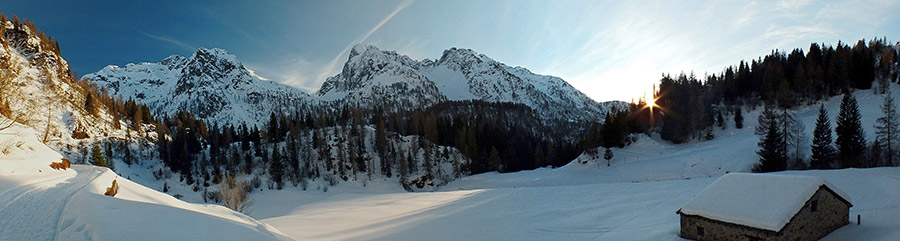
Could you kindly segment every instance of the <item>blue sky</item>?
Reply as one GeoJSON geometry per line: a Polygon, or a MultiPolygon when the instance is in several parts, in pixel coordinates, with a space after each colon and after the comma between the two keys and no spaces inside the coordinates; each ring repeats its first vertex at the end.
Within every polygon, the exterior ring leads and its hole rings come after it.
{"type": "Polygon", "coordinates": [[[123,65],[134,62],[157,62],[172,54],[188,56],[199,47],[226,49],[263,77],[310,91],[316,91],[325,78],[339,72],[352,45],[359,43],[374,44],[383,49],[396,51],[416,59],[439,58],[443,50],[453,47],[470,48],[508,65],[525,67],[536,73],[561,77],[596,100],[630,100],[648,94],[662,73],[694,72],[698,75],[717,72],[744,59],[754,59],[775,49],[807,48],[812,41],[833,45],[839,40],[852,43],[864,38],[885,37],[894,43],[900,39],[900,1],[869,0],[825,1],[473,1],[422,1],[400,0],[366,1],[16,1],[0,0],[0,12],[30,19],[44,32],[59,40],[64,55],[80,74],[94,72],[107,65],[123,65]]]}

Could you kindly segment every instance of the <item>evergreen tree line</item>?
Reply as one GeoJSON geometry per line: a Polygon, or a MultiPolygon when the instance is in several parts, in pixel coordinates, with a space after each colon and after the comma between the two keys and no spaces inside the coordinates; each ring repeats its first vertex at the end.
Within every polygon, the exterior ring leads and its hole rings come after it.
{"type": "Polygon", "coordinates": [[[180,112],[159,124],[158,154],[164,163],[190,184],[207,185],[218,182],[223,173],[269,174],[275,188],[281,188],[287,182],[304,184],[307,179],[324,178],[329,181],[370,179],[374,175],[389,177],[397,175],[404,184],[427,183],[438,177],[454,177],[491,171],[511,172],[546,166],[562,166],[572,160],[585,149],[601,145],[624,146],[625,136],[640,125],[631,110],[612,110],[603,124],[596,123],[599,139],[577,143],[567,140],[545,126],[534,111],[525,105],[479,101],[457,101],[438,104],[425,109],[387,113],[380,108],[370,111],[347,107],[341,109],[290,113],[272,113],[267,123],[259,128],[243,124],[239,126],[205,124],[186,112],[180,112]],[[449,149],[434,145],[453,147],[468,159],[452,158],[449,149]],[[402,140],[401,135],[421,136],[411,142],[402,140]],[[448,162],[453,167],[445,171],[439,167],[448,162]]]}
{"type": "Polygon", "coordinates": [[[743,105],[758,106],[760,102],[786,109],[799,105],[814,103],[825,98],[840,94],[850,89],[870,89],[875,79],[886,79],[887,83],[897,82],[898,72],[895,66],[900,63],[897,50],[884,39],[875,39],[866,44],[865,40],[859,40],[853,47],[840,42],[835,46],[823,47],[816,43],[811,44],[807,52],[797,48],[787,54],[776,50],[762,58],[748,62],[742,61],[736,66],[729,66],[723,72],[711,74],[701,79],[692,74],[688,75],[683,73],[675,77],[664,73],[659,84],[659,91],[655,92],[656,104],[661,107],[655,115],[660,121],[659,131],[663,139],[678,143],[705,136],[715,123],[723,124],[718,116],[736,115],[743,105]]]}
{"type": "Polygon", "coordinates": [[[326,119],[314,112],[296,112],[288,115],[272,113],[267,123],[260,128],[243,124],[236,127],[230,125],[204,124],[186,112],[180,112],[161,124],[158,130],[161,137],[157,146],[160,157],[169,168],[181,175],[182,181],[195,185],[195,189],[219,183],[222,177],[241,173],[247,175],[269,175],[269,188],[282,189],[287,182],[305,187],[309,179],[322,178],[333,185],[339,180],[367,181],[378,175],[389,177],[397,175],[405,186],[412,185],[413,181],[425,184],[438,177],[459,177],[468,173],[464,168],[463,159],[451,156],[449,149],[435,146],[423,138],[413,138],[413,142],[406,142],[397,134],[386,130],[387,117],[382,113],[372,114],[374,123],[367,123],[362,109],[344,108],[334,113],[335,118],[326,119]],[[443,162],[455,159],[452,172],[439,168],[443,162]]]}
{"type": "Polygon", "coordinates": [[[801,169],[810,168],[814,169],[857,168],[887,166],[895,166],[900,153],[898,149],[900,124],[891,92],[888,87],[883,95],[884,101],[881,107],[881,116],[877,119],[875,124],[876,136],[872,143],[867,143],[866,135],[862,127],[861,116],[857,102],[850,92],[845,92],[842,98],[839,111],[835,121],[836,125],[832,130],[829,114],[824,105],[820,105],[818,115],[813,133],[813,140],[810,146],[811,156],[807,166],[804,157],[798,154],[793,158],[788,155],[790,149],[800,148],[804,141],[793,142],[796,137],[802,138],[803,129],[793,127],[797,123],[795,118],[785,110],[779,114],[767,107],[759,117],[759,125],[756,130],[760,138],[759,149],[760,162],[753,170],[759,172],[767,172],[780,171],[788,169],[801,169]],[[832,133],[836,134],[836,138],[832,139],[832,133]]]}
{"type": "Polygon", "coordinates": [[[439,145],[455,147],[473,161],[464,167],[465,171],[474,174],[492,171],[509,172],[534,169],[539,167],[564,165],[579,155],[576,144],[566,140],[545,125],[531,108],[521,104],[489,102],[477,100],[443,102],[422,110],[396,112],[388,117],[394,124],[389,124],[386,129],[406,135],[418,135],[439,145]]]}

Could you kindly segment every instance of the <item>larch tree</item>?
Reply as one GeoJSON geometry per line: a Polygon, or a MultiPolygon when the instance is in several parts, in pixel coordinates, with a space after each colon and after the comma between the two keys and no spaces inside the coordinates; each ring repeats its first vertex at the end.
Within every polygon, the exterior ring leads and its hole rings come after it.
{"type": "Polygon", "coordinates": [[[786,146],[786,152],[791,158],[790,162],[796,165],[794,166],[805,166],[802,154],[803,153],[802,149],[808,137],[804,133],[805,126],[797,119],[795,115],[790,112],[786,109],[782,109],[782,113],[780,117],[780,126],[786,146]]]}
{"type": "Polygon", "coordinates": [[[881,154],[885,161],[887,166],[892,166],[897,156],[898,136],[898,128],[900,128],[900,120],[898,120],[897,111],[892,98],[889,88],[886,88],[884,96],[884,101],[881,107],[883,116],[877,119],[875,124],[876,132],[876,140],[879,145],[879,149],[882,153],[881,154]]]}

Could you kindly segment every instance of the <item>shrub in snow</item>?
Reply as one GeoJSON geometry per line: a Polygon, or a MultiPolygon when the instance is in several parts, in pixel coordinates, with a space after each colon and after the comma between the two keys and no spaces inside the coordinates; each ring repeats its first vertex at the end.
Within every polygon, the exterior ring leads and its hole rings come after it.
{"type": "Polygon", "coordinates": [[[116,195],[119,188],[116,179],[114,179],[110,188],[109,186],[104,194],[108,196],[114,196],[116,195]]]}
{"type": "Polygon", "coordinates": [[[254,176],[254,177],[250,182],[250,186],[254,189],[256,189],[260,187],[261,186],[261,182],[259,178],[259,176],[254,176]]]}
{"type": "Polygon", "coordinates": [[[247,183],[243,181],[237,181],[233,175],[226,175],[223,179],[218,191],[223,205],[231,209],[240,212],[246,212],[252,203],[250,199],[250,193],[246,187],[247,183]]]}
{"type": "Polygon", "coordinates": [[[71,163],[69,159],[63,158],[62,157],[62,162],[52,162],[49,166],[55,170],[63,169],[64,170],[71,167],[71,163]]]}

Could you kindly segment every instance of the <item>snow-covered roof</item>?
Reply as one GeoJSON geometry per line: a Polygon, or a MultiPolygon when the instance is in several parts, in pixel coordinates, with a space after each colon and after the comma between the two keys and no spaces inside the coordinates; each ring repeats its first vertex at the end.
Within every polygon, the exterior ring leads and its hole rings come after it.
{"type": "Polygon", "coordinates": [[[690,215],[696,215],[720,221],[773,231],[780,231],[817,191],[823,185],[848,202],[851,202],[849,196],[821,177],[761,174],[732,173],[721,177],[697,195],[680,209],[680,213],[690,215]]]}

